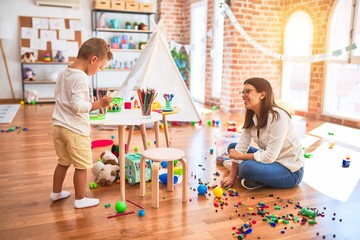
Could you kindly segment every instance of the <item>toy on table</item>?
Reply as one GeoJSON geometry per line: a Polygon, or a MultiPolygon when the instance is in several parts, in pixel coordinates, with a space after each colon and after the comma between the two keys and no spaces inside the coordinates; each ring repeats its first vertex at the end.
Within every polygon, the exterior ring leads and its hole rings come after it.
{"type": "Polygon", "coordinates": [[[107,112],[121,112],[122,108],[123,100],[123,98],[118,97],[114,97],[113,99],[112,97],[112,102],[110,104],[107,108],[107,112]]]}

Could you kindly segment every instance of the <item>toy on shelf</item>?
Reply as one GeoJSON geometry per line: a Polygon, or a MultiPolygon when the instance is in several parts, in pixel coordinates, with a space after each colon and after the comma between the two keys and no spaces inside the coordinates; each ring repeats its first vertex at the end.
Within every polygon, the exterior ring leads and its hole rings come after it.
{"type": "Polygon", "coordinates": [[[45,62],[51,62],[52,61],[50,53],[45,53],[43,60],[45,62]]]}
{"type": "Polygon", "coordinates": [[[21,57],[21,61],[26,63],[31,62],[35,62],[36,60],[35,55],[34,57],[34,52],[25,52],[21,57]]]}
{"type": "Polygon", "coordinates": [[[125,24],[125,29],[131,29],[132,27],[132,26],[131,22],[127,21],[125,24]]]}
{"type": "Polygon", "coordinates": [[[36,75],[31,68],[25,68],[24,71],[24,79],[22,80],[27,81],[35,81],[36,79],[36,75]]]}
{"type": "Polygon", "coordinates": [[[119,19],[112,19],[111,18],[110,23],[111,28],[116,29],[120,28],[119,27],[120,21],[119,19]]]}
{"type": "Polygon", "coordinates": [[[144,31],[148,30],[148,26],[146,24],[142,23],[140,23],[138,27],[139,30],[144,30],[144,31]]]}
{"type": "Polygon", "coordinates": [[[118,36],[116,36],[112,38],[111,47],[113,49],[119,49],[120,47],[120,40],[118,36]]]}
{"type": "Polygon", "coordinates": [[[139,25],[138,22],[134,22],[133,24],[133,28],[134,30],[138,30],[139,25]]]}
{"type": "Polygon", "coordinates": [[[57,51],[55,56],[54,58],[54,62],[65,62],[65,58],[62,51],[57,51]]]}
{"type": "Polygon", "coordinates": [[[237,123],[233,121],[227,121],[227,130],[233,132],[237,132],[237,123]]]}

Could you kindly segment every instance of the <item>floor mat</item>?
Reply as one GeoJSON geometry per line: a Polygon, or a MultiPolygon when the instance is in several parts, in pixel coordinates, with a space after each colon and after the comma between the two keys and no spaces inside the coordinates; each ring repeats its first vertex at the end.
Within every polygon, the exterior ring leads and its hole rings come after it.
{"type": "Polygon", "coordinates": [[[20,104],[9,104],[5,105],[0,105],[0,124],[2,124],[11,123],[17,112],[20,106],[20,104]]]}
{"type": "Polygon", "coordinates": [[[330,123],[325,123],[308,133],[310,134],[321,137],[331,140],[340,142],[348,144],[354,146],[359,146],[360,138],[360,130],[358,129],[348,127],[330,123]]]}
{"type": "Polygon", "coordinates": [[[305,172],[303,181],[315,189],[335,199],[346,202],[359,181],[360,163],[359,159],[360,157],[360,152],[352,150],[339,146],[329,150],[328,144],[324,143],[312,152],[313,156],[314,157],[305,159],[305,172]],[[342,165],[343,159],[346,159],[346,156],[350,156],[350,166],[347,168],[343,168],[342,165]]]}

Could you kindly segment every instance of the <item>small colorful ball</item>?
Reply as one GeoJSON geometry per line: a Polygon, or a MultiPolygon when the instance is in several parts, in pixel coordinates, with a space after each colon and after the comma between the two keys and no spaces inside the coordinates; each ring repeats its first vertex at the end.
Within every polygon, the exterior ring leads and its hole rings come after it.
{"type": "Polygon", "coordinates": [[[123,201],[119,201],[115,204],[115,208],[118,213],[122,213],[126,211],[126,207],[127,207],[125,202],[123,201]]]}
{"type": "Polygon", "coordinates": [[[145,213],[144,209],[140,209],[138,212],[138,216],[143,217],[144,217],[145,213]]]}
{"type": "Polygon", "coordinates": [[[91,182],[90,184],[89,182],[89,187],[90,189],[94,189],[97,188],[97,183],[95,182],[91,182]]]}
{"type": "Polygon", "coordinates": [[[207,188],[204,184],[200,184],[197,189],[198,193],[201,195],[202,195],[206,194],[207,190],[207,188]]]}
{"type": "Polygon", "coordinates": [[[219,198],[223,196],[223,189],[220,187],[215,187],[213,191],[214,195],[219,198]]]}

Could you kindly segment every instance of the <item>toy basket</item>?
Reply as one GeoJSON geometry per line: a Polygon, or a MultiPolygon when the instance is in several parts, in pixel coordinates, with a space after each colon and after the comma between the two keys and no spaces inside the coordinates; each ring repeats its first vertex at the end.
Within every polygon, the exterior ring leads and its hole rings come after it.
{"type": "Polygon", "coordinates": [[[220,132],[215,135],[215,147],[216,145],[215,151],[217,164],[222,165],[225,160],[230,160],[229,156],[228,158],[228,153],[227,149],[230,143],[236,143],[239,141],[240,133],[234,132],[220,132]]]}
{"type": "Polygon", "coordinates": [[[121,112],[123,103],[123,98],[118,97],[114,97],[112,100],[112,101],[108,107],[107,108],[107,112],[121,112]]]}

